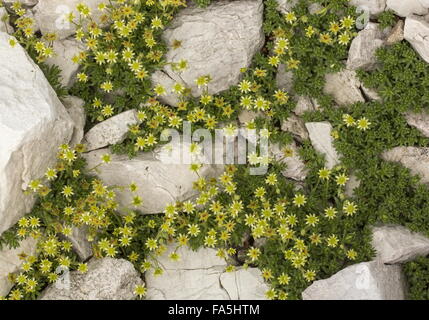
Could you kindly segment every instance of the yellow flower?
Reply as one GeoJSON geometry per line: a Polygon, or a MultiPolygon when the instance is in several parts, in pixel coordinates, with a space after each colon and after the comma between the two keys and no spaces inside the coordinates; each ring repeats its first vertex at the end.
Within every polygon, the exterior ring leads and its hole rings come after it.
{"type": "Polygon", "coordinates": [[[364,116],[363,118],[361,118],[357,121],[357,125],[358,129],[360,129],[364,131],[368,129],[371,124],[364,116]]]}
{"type": "Polygon", "coordinates": [[[300,194],[296,194],[294,197],[293,202],[294,205],[298,207],[300,207],[304,205],[305,205],[306,201],[306,199],[305,195],[300,194]]]}
{"type": "Polygon", "coordinates": [[[335,247],[337,246],[339,241],[336,235],[332,234],[334,235],[331,235],[331,236],[327,238],[327,243],[328,247],[335,247]]]}

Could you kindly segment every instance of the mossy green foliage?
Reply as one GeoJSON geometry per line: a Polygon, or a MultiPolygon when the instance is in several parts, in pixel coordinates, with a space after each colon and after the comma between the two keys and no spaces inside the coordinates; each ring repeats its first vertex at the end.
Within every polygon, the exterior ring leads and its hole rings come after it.
{"type": "Polygon", "coordinates": [[[407,277],[409,287],[409,291],[407,299],[414,300],[429,300],[429,258],[421,257],[413,261],[406,263],[404,267],[404,271],[407,277]]]}
{"type": "Polygon", "coordinates": [[[393,109],[402,112],[410,110],[415,111],[427,110],[429,103],[429,65],[418,56],[418,55],[405,40],[390,47],[383,47],[377,51],[377,57],[380,65],[374,72],[366,72],[360,71],[359,75],[363,82],[367,87],[376,89],[382,98],[386,108],[393,109]]]}

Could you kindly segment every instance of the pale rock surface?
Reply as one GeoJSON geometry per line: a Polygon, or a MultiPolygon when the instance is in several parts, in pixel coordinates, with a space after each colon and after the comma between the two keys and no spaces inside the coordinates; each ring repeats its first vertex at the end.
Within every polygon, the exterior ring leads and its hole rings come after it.
{"type": "Polygon", "coordinates": [[[0,32],[5,32],[10,34],[14,31],[12,27],[9,23],[9,18],[5,18],[8,14],[5,8],[4,7],[0,7],[0,32]],[[4,20],[5,19],[7,20],[4,20]]]}
{"type": "Polygon", "coordinates": [[[278,4],[277,9],[279,11],[284,14],[292,10],[294,6],[298,4],[299,0],[276,0],[278,4]]]}
{"type": "Polygon", "coordinates": [[[34,197],[22,194],[31,180],[42,178],[48,166],[53,166],[56,162],[56,156],[59,145],[70,142],[73,131],[73,122],[38,66],[32,61],[21,46],[17,45],[13,48],[8,44],[10,36],[4,33],[0,32],[0,87],[0,140],[0,234],[12,226],[19,218],[30,210],[34,201],[34,197]]]}
{"type": "Polygon", "coordinates": [[[69,273],[70,285],[69,289],[63,282],[50,285],[40,296],[39,300],[131,300],[135,299],[134,290],[137,285],[143,285],[143,282],[134,267],[129,261],[122,259],[105,258],[101,259],[92,258],[88,264],[88,273],[82,274],[77,271],[73,271],[69,273]]]}
{"type": "Polygon", "coordinates": [[[390,150],[386,151],[382,154],[382,158],[387,161],[397,162],[401,164],[405,167],[411,170],[412,173],[421,177],[421,182],[425,183],[429,183],[429,148],[407,147],[397,147],[390,150]]]}
{"type": "Polygon", "coordinates": [[[74,96],[67,96],[62,100],[65,107],[69,115],[74,123],[74,128],[73,135],[70,142],[71,147],[77,144],[81,143],[84,136],[84,129],[86,121],[86,116],[85,111],[83,107],[85,103],[84,100],[74,96]]]}
{"type": "Polygon", "coordinates": [[[168,245],[168,250],[161,256],[157,258],[158,263],[164,269],[164,273],[160,276],[154,276],[153,272],[146,272],[145,279],[147,290],[146,300],[201,300],[205,299],[212,300],[226,300],[230,299],[228,292],[221,286],[220,277],[227,265],[224,259],[217,257],[215,249],[205,248],[201,248],[195,251],[185,247],[179,247],[176,252],[180,255],[180,260],[175,262],[168,258],[168,255],[176,249],[176,244],[168,245]]]}
{"type": "MultiPolygon", "coordinates": [[[[24,7],[28,7],[27,8],[35,6],[39,1],[40,0],[20,0],[18,1],[24,5],[24,7]]],[[[1,0],[7,5],[11,5],[18,0],[1,0]]]]}
{"type": "Polygon", "coordinates": [[[23,262],[18,256],[23,253],[29,256],[35,255],[36,251],[36,247],[37,241],[32,238],[28,238],[21,241],[19,247],[12,249],[5,247],[0,252],[0,296],[6,296],[10,290],[14,285],[8,279],[8,273],[15,273],[19,271],[23,262]]]}
{"type": "Polygon", "coordinates": [[[345,187],[345,195],[348,197],[353,197],[354,195],[354,190],[360,186],[360,181],[355,174],[351,174],[349,177],[349,179],[346,184],[345,187]]]}
{"type": "Polygon", "coordinates": [[[56,54],[52,57],[47,59],[46,62],[49,66],[56,65],[60,68],[61,72],[61,84],[68,88],[72,87],[76,80],[76,75],[80,66],[72,61],[72,59],[74,56],[85,50],[84,45],[80,42],[74,39],[64,39],[64,40],[53,41],[53,48],[56,54]]]}
{"type": "Polygon", "coordinates": [[[79,257],[81,261],[85,261],[89,259],[93,254],[92,246],[91,242],[88,241],[87,237],[88,235],[87,230],[84,226],[80,227],[73,226],[75,227],[72,228],[72,232],[71,236],[64,237],[73,244],[73,248],[74,250],[79,257]]]}
{"type": "Polygon", "coordinates": [[[311,142],[315,150],[325,155],[326,162],[326,166],[329,170],[336,166],[340,162],[338,154],[333,145],[333,138],[331,135],[332,129],[333,131],[332,125],[328,122],[309,122],[305,124],[308,131],[311,142]]]}
{"type": "Polygon", "coordinates": [[[306,96],[298,96],[297,99],[297,104],[294,110],[294,112],[297,116],[301,116],[308,112],[316,111],[318,109],[318,105],[308,97],[306,96]]]}
{"type": "Polygon", "coordinates": [[[357,77],[355,71],[345,69],[339,72],[327,74],[325,77],[326,82],[324,88],[324,93],[332,95],[335,101],[340,105],[346,105],[355,103],[360,102],[366,102],[360,90],[361,83],[357,77]]]}
{"type": "Polygon", "coordinates": [[[283,176],[299,181],[303,181],[306,177],[307,173],[307,168],[306,170],[305,164],[299,156],[298,149],[294,142],[286,146],[280,148],[278,144],[274,144],[270,146],[270,151],[273,157],[278,161],[282,163],[286,164],[286,168],[282,172],[283,176]],[[284,152],[285,149],[293,153],[290,157],[289,155],[286,156],[284,152]]]}
{"type": "MultiPolygon", "coordinates": [[[[76,25],[67,21],[67,17],[69,13],[73,12],[77,18],[79,14],[76,8],[78,4],[82,3],[82,0],[38,0],[38,4],[32,8],[37,23],[40,27],[42,34],[45,35],[49,33],[57,33],[60,41],[72,35],[76,32],[76,25]]],[[[103,13],[98,10],[97,8],[100,3],[106,3],[106,0],[87,0],[83,2],[90,7],[92,13],[91,17],[95,22],[99,23],[103,13]]]]}
{"type": "Polygon", "coordinates": [[[412,126],[418,129],[424,136],[429,137],[429,114],[425,112],[420,113],[408,112],[405,115],[407,123],[411,126],[412,126]]]}
{"type": "Polygon", "coordinates": [[[227,292],[231,300],[266,300],[265,294],[269,289],[268,285],[265,283],[260,270],[256,268],[250,268],[246,269],[239,269],[233,272],[226,272],[221,275],[220,280],[222,286],[227,292]]]}
{"type": "Polygon", "coordinates": [[[286,70],[286,66],[284,64],[280,64],[277,69],[276,80],[276,84],[278,88],[286,91],[287,92],[292,92],[293,86],[293,76],[294,76],[292,71],[288,71],[286,70]]]}
{"type": "Polygon", "coordinates": [[[310,5],[309,3],[308,10],[310,14],[316,14],[321,11],[324,7],[318,3],[311,3],[310,5]]]}
{"type": "Polygon", "coordinates": [[[238,118],[240,125],[244,125],[247,123],[251,122],[257,118],[260,117],[264,117],[264,114],[261,112],[257,112],[249,110],[244,110],[239,113],[238,118]]]}
{"type": "Polygon", "coordinates": [[[405,22],[404,33],[404,37],[413,47],[425,61],[429,63],[429,23],[420,17],[413,16],[406,18],[405,22]]]}
{"type": "Polygon", "coordinates": [[[309,138],[308,132],[305,126],[305,122],[300,118],[294,114],[291,114],[287,119],[282,122],[281,130],[292,133],[300,142],[309,138]]]}
{"type": "Polygon", "coordinates": [[[104,121],[97,124],[93,127],[85,134],[84,141],[85,142],[87,151],[90,151],[103,148],[104,147],[115,144],[120,143],[125,139],[129,130],[129,126],[138,123],[137,112],[135,109],[133,109],[121,113],[110,118],[104,121]]]}
{"type": "Polygon", "coordinates": [[[204,248],[199,248],[196,252],[187,247],[180,247],[176,250],[177,244],[169,244],[165,253],[161,256],[157,257],[157,261],[164,270],[163,276],[154,276],[152,272],[147,272],[145,276],[145,280],[148,291],[146,296],[148,300],[254,300],[263,300],[268,287],[264,282],[261,272],[257,268],[239,269],[230,273],[224,271],[227,265],[224,259],[218,258],[216,249],[204,248]],[[181,260],[174,262],[167,256],[175,250],[179,255],[181,260]]]}
{"type": "Polygon", "coordinates": [[[403,226],[391,225],[384,225],[386,226],[374,227],[373,230],[372,246],[377,250],[377,259],[386,264],[395,264],[408,262],[420,256],[425,256],[429,254],[429,238],[426,237],[418,233],[412,232],[403,226]]]}
{"type": "Polygon", "coordinates": [[[386,0],[349,0],[350,4],[359,8],[368,9],[371,15],[377,15],[381,13],[385,10],[386,6],[386,0]]]}
{"type": "Polygon", "coordinates": [[[423,0],[387,0],[386,4],[388,9],[389,9],[393,10],[396,14],[402,17],[407,17],[413,14],[421,15],[425,15],[428,14],[429,10],[428,11],[428,6],[426,6],[422,4],[426,2],[423,0]]]}
{"type": "Polygon", "coordinates": [[[398,20],[398,21],[394,27],[392,29],[386,40],[386,44],[388,45],[392,45],[401,41],[404,40],[404,20],[398,20]]]}
{"type": "Polygon", "coordinates": [[[365,98],[370,101],[382,101],[382,99],[378,93],[375,89],[365,87],[362,83],[361,88],[361,89],[365,98]]]}
{"type": "Polygon", "coordinates": [[[377,63],[377,59],[375,55],[377,49],[383,46],[385,42],[383,32],[379,29],[378,24],[369,22],[364,30],[360,31],[356,37],[353,40],[350,47],[347,63],[347,69],[352,70],[363,69],[367,71],[371,70],[375,68],[377,63]]]}
{"type": "MultiPolygon", "coordinates": [[[[190,165],[185,162],[178,161],[177,164],[169,162],[169,159],[164,160],[162,153],[158,153],[158,149],[153,152],[142,153],[131,159],[126,155],[112,155],[109,149],[100,149],[84,155],[88,162],[88,167],[91,168],[101,163],[101,156],[105,154],[111,154],[111,162],[107,164],[103,164],[97,168],[96,175],[108,185],[123,186],[127,187],[134,182],[138,187],[136,194],[132,194],[127,190],[121,191],[117,190],[117,199],[122,207],[129,207],[135,195],[139,195],[143,200],[142,206],[138,208],[145,214],[154,214],[163,212],[166,205],[180,201],[185,201],[194,197],[199,193],[193,187],[193,183],[200,177],[189,169],[190,165]]],[[[221,166],[206,164],[199,170],[199,176],[209,178],[216,177],[222,173],[221,166]]],[[[184,147],[182,152],[187,152],[189,148],[184,147]]]]}
{"type": "Polygon", "coordinates": [[[171,45],[174,40],[182,41],[181,47],[176,49],[170,49],[166,55],[166,61],[171,62],[177,62],[183,59],[188,61],[188,68],[181,72],[174,71],[170,65],[166,65],[160,74],[159,71],[152,80],[153,85],[162,84],[167,90],[166,95],[160,97],[160,101],[176,106],[177,98],[171,91],[171,85],[178,82],[191,89],[192,96],[199,96],[203,91],[196,86],[195,79],[201,76],[211,75],[212,80],[209,84],[208,89],[210,94],[215,94],[227,89],[232,85],[237,84],[241,76],[241,69],[249,66],[255,53],[261,49],[264,43],[264,34],[262,30],[263,5],[261,0],[239,0],[237,1],[217,1],[205,8],[199,8],[193,5],[180,11],[171,24],[164,32],[163,37],[167,44],[171,45]]]}
{"type": "Polygon", "coordinates": [[[316,281],[306,289],[302,293],[303,300],[405,300],[405,281],[401,271],[401,267],[394,265],[385,265],[377,261],[371,262],[364,262],[350,266],[340,271],[327,279],[316,281]]]}

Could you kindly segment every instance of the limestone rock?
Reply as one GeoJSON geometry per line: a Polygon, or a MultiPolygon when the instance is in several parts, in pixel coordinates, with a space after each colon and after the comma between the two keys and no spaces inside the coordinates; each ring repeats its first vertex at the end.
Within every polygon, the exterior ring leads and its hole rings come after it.
{"type": "Polygon", "coordinates": [[[233,272],[226,272],[221,275],[220,280],[222,286],[227,292],[231,300],[266,300],[265,294],[269,288],[266,283],[265,283],[260,270],[256,268],[250,268],[246,269],[239,269],[233,272]]]}
{"type": "Polygon", "coordinates": [[[308,131],[311,142],[315,150],[325,155],[326,163],[326,168],[331,169],[336,166],[340,162],[338,154],[333,145],[333,138],[331,135],[332,129],[332,125],[328,122],[310,122],[305,124],[308,131]]]}
{"type": "Polygon", "coordinates": [[[99,260],[93,258],[88,264],[88,273],[82,274],[77,271],[73,271],[69,273],[70,285],[68,288],[66,281],[59,283],[58,282],[51,285],[41,294],[40,300],[131,300],[135,298],[134,289],[136,285],[142,285],[143,283],[134,267],[130,262],[123,259],[104,258],[99,260]]]}
{"type": "Polygon", "coordinates": [[[261,112],[257,112],[249,110],[245,110],[241,111],[238,117],[238,118],[240,125],[244,125],[259,117],[264,117],[264,114],[261,112]]]}
{"type": "Polygon", "coordinates": [[[400,266],[395,266],[385,265],[376,261],[371,262],[364,262],[350,266],[340,271],[327,279],[316,281],[302,293],[303,300],[405,300],[405,281],[400,266]]]}
{"type": "Polygon", "coordinates": [[[5,32],[10,34],[14,31],[12,27],[9,23],[8,13],[4,7],[0,7],[0,32],[5,32]]]}
{"type": "MultiPolygon", "coordinates": [[[[142,153],[131,159],[126,155],[112,155],[108,149],[100,149],[84,155],[88,162],[88,167],[91,168],[101,163],[101,156],[105,154],[111,154],[111,162],[108,164],[104,164],[97,168],[96,175],[108,185],[123,186],[127,187],[133,182],[137,184],[138,190],[136,194],[132,194],[127,190],[121,191],[117,191],[117,199],[123,207],[130,207],[134,195],[139,195],[143,200],[143,204],[138,209],[147,214],[154,214],[163,212],[166,205],[180,201],[185,201],[190,199],[197,195],[197,191],[193,189],[193,182],[197,180],[200,176],[210,178],[221,174],[220,169],[221,166],[206,164],[199,170],[199,176],[189,169],[190,165],[183,162],[170,163],[164,159],[162,153],[159,157],[157,151],[142,153]]],[[[188,152],[189,148],[184,147],[182,152],[188,152]]]]}
{"type": "Polygon", "coordinates": [[[387,226],[375,227],[373,229],[373,237],[372,244],[377,252],[377,257],[382,263],[389,264],[395,264],[407,262],[412,260],[419,256],[426,256],[429,252],[429,238],[423,236],[423,235],[409,231],[408,229],[402,226],[394,226],[385,225],[387,226]]]}
{"type": "MultiPolygon", "coordinates": [[[[35,6],[39,1],[40,0],[19,0],[19,2],[27,8],[35,6]]],[[[18,0],[1,0],[5,3],[4,4],[8,6],[13,4],[13,3],[17,1],[18,0]]]]}
{"type": "Polygon", "coordinates": [[[284,14],[292,10],[295,5],[300,1],[298,0],[276,0],[278,4],[277,9],[279,11],[284,14]]]}
{"type": "Polygon", "coordinates": [[[287,92],[292,92],[293,86],[293,76],[294,76],[292,71],[288,71],[286,70],[286,66],[284,64],[280,64],[277,70],[276,79],[276,84],[278,88],[286,91],[287,92]]]}
{"type": "Polygon", "coordinates": [[[350,4],[359,8],[368,9],[371,15],[377,15],[381,13],[385,10],[386,6],[386,0],[349,0],[350,4]]]}
{"type": "Polygon", "coordinates": [[[73,247],[74,250],[79,257],[81,261],[85,261],[89,259],[93,254],[92,246],[91,242],[88,241],[87,236],[87,229],[84,227],[73,227],[72,230],[72,234],[71,236],[67,236],[66,239],[72,243],[73,247]]]}
{"type": "Polygon", "coordinates": [[[379,29],[378,24],[370,22],[365,28],[364,30],[360,31],[356,37],[353,40],[350,47],[347,63],[347,69],[352,70],[363,69],[368,71],[374,69],[377,63],[377,59],[375,55],[376,50],[383,46],[385,42],[383,38],[384,38],[382,31],[379,29]]]}
{"type": "Polygon", "coordinates": [[[15,273],[19,271],[23,261],[19,257],[20,254],[23,253],[29,256],[35,255],[36,251],[36,247],[37,241],[32,238],[28,238],[21,241],[20,246],[14,249],[10,249],[5,247],[0,252],[0,296],[6,296],[10,290],[14,285],[8,279],[8,273],[15,273]]]}
{"type": "MultiPolygon", "coordinates": [[[[34,14],[36,21],[40,27],[42,34],[45,35],[49,33],[57,33],[59,40],[65,39],[76,32],[76,25],[67,21],[67,17],[72,11],[77,18],[80,15],[75,7],[83,1],[79,0],[67,0],[66,2],[63,0],[38,0],[38,4],[33,9],[34,14]]],[[[95,22],[100,23],[103,13],[97,8],[100,3],[106,3],[106,0],[87,0],[84,2],[91,10],[91,17],[95,22]]]]}
{"type": "Polygon", "coordinates": [[[220,277],[227,265],[224,259],[217,257],[215,249],[205,248],[201,248],[195,251],[185,247],[179,247],[176,252],[180,255],[180,260],[175,262],[171,261],[167,256],[176,248],[176,244],[171,244],[163,255],[157,258],[159,265],[163,266],[164,272],[162,276],[154,276],[152,272],[146,272],[145,279],[147,290],[146,298],[149,300],[200,300],[204,299],[211,300],[229,300],[228,292],[221,286],[220,277]]]}
{"type": "Polygon", "coordinates": [[[425,112],[420,113],[408,112],[407,112],[405,116],[408,124],[418,129],[424,136],[429,137],[429,114],[425,112]]]}
{"type": "Polygon", "coordinates": [[[302,96],[298,96],[297,100],[297,104],[294,110],[294,112],[297,116],[301,116],[305,114],[303,113],[309,112],[316,111],[318,108],[317,104],[313,103],[312,99],[308,98],[310,97],[302,96]]]}
{"type": "Polygon", "coordinates": [[[129,130],[129,126],[138,123],[137,110],[132,109],[121,113],[110,118],[104,121],[99,123],[92,128],[87,132],[85,136],[85,140],[87,151],[91,151],[115,144],[120,143],[125,139],[129,130]]]}
{"type": "Polygon", "coordinates": [[[164,96],[159,97],[162,102],[175,105],[174,100],[178,98],[168,90],[172,83],[179,82],[190,88],[193,96],[199,96],[203,89],[196,86],[195,79],[201,76],[211,75],[211,80],[208,86],[209,94],[215,94],[227,89],[232,85],[238,84],[241,74],[241,69],[249,66],[255,53],[261,49],[264,43],[264,34],[262,29],[263,5],[261,0],[239,0],[235,1],[217,1],[205,8],[199,8],[195,6],[190,6],[180,11],[171,24],[164,32],[163,38],[169,46],[175,40],[181,41],[181,47],[176,49],[170,49],[166,55],[166,61],[175,63],[183,59],[188,61],[188,68],[180,73],[172,69],[171,65],[166,65],[163,69],[164,75],[157,79],[151,78],[154,85],[160,84],[166,86],[168,93],[164,96]],[[166,79],[166,83],[161,79],[166,79]]]}
{"type": "Polygon", "coordinates": [[[348,197],[353,197],[354,195],[354,190],[360,186],[360,181],[355,174],[351,174],[345,186],[345,195],[348,197]]]}
{"type": "Polygon", "coordinates": [[[302,141],[308,139],[309,137],[304,121],[296,115],[292,114],[292,115],[282,122],[281,130],[292,133],[299,141],[302,141]]]}
{"type": "Polygon", "coordinates": [[[157,258],[159,265],[163,267],[164,271],[163,275],[155,277],[152,272],[146,272],[147,298],[149,300],[261,300],[265,299],[265,293],[269,288],[264,282],[261,272],[257,268],[239,269],[230,273],[224,272],[227,263],[216,255],[217,250],[208,248],[200,248],[196,252],[186,247],[180,247],[176,250],[177,244],[171,244],[167,246],[167,251],[161,256],[157,258]],[[175,250],[180,255],[180,260],[175,262],[171,261],[167,256],[175,250]]]}
{"type": "Polygon", "coordinates": [[[86,121],[86,116],[85,111],[83,107],[85,103],[82,99],[72,96],[68,96],[63,99],[63,103],[69,115],[74,123],[74,131],[70,143],[71,146],[75,146],[77,144],[81,143],[84,136],[84,129],[86,121]]]}
{"type": "Polygon", "coordinates": [[[382,101],[382,99],[378,93],[375,89],[365,87],[362,83],[361,87],[361,91],[362,89],[363,94],[367,100],[372,101],[382,101]]]}
{"type": "Polygon", "coordinates": [[[405,22],[404,33],[404,37],[413,47],[425,61],[429,63],[429,22],[425,22],[424,18],[414,16],[406,18],[405,22]]]}
{"type": "Polygon", "coordinates": [[[55,56],[47,59],[46,62],[49,65],[57,65],[61,70],[61,84],[64,86],[69,88],[72,87],[76,80],[76,75],[80,66],[72,61],[72,59],[74,56],[85,50],[84,45],[80,42],[74,39],[64,39],[64,40],[53,41],[53,48],[55,52],[55,56]]]}
{"type": "Polygon", "coordinates": [[[389,9],[393,10],[396,14],[402,17],[407,17],[413,14],[421,15],[425,15],[429,12],[428,7],[423,5],[421,0],[387,0],[386,4],[388,9],[389,9]]]}
{"type": "Polygon", "coordinates": [[[386,151],[382,154],[382,158],[387,161],[391,161],[401,163],[405,167],[411,170],[412,173],[420,176],[423,183],[429,183],[429,148],[407,147],[397,147],[390,150],[386,151]]]}
{"type": "Polygon", "coordinates": [[[278,144],[271,145],[270,150],[274,158],[278,161],[282,163],[286,164],[286,168],[282,172],[283,176],[293,179],[293,180],[302,181],[306,178],[307,172],[305,164],[299,156],[298,152],[298,148],[297,148],[295,143],[290,144],[290,145],[280,148],[278,144]]]}
{"type": "Polygon", "coordinates": [[[324,89],[324,93],[332,95],[335,101],[340,105],[345,105],[352,104],[358,102],[365,102],[365,100],[361,93],[360,88],[361,84],[354,71],[345,69],[339,72],[327,74],[325,77],[326,82],[324,89]]]}
{"type": "Polygon", "coordinates": [[[386,44],[388,45],[392,45],[401,41],[404,40],[404,21],[402,20],[398,20],[398,21],[394,27],[392,29],[386,40],[386,44]]]}
{"type": "Polygon", "coordinates": [[[0,91],[0,138],[0,234],[9,228],[23,215],[31,209],[34,199],[30,196],[22,194],[30,181],[42,177],[49,166],[53,166],[56,162],[56,155],[58,146],[69,142],[73,132],[73,122],[38,66],[32,61],[22,47],[17,44],[13,49],[8,43],[10,36],[4,33],[0,32],[0,91]]]}

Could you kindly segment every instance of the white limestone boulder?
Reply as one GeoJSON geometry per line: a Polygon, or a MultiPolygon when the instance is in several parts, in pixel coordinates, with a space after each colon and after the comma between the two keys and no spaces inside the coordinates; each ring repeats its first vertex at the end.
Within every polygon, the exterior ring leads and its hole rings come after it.
{"type": "Polygon", "coordinates": [[[299,1],[300,0],[276,0],[277,4],[278,2],[277,10],[284,14],[292,10],[294,6],[296,6],[299,1]]]}
{"type": "Polygon", "coordinates": [[[385,265],[381,262],[373,261],[371,262],[364,262],[350,266],[340,271],[327,279],[316,281],[306,289],[302,293],[303,300],[405,300],[405,281],[400,266],[392,265],[385,265]]]}
{"type": "Polygon", "coordinates": [[[398,15],[402,17],[407,17],[414,14],[421,15],[425,15],[429,13],[427,2],[424,0],[387,0],[386,4],[388,9],[392,10],[398,15]]]}
{"type": "Polygon", "coordinates": [[[426,237],[418,233],[412,232],[403,226],[391,225],[373,227],[373,235],[372,244],[377,252],[377,259],[386,264],[395,264],[408,262],[420,256],[425,256],[429,254],[429,238],[426,237]]]}
{"type": "Polygon", "coordinates": [[[288,145],[280,148],[278,144],[274,144],[270,146],[270,151],[273,158],[281,163],[285,164],[286,168],[282,171],[282,175],[286,177],[298,181],[304,181],[308,172],[303,161],[299,156],[298,149],[295,143],[292,143],[288,145]]]}
{"type": "Polygon", "coordinates": [[[224,259],[218,258],[216,249],[202,248],[194,251],[186,247],[179,247],[176,252],[180,255],[180,260],[176,262],[169,259],[168,255],[176,249],[176,244],[171,244],[163,255],[157,258],[159,265],[163,267],[164,273],[159,276],[154,276],[153,271],[146,272],[145,277],[145,281],[147,289],[146,299],[151,300],[228,300],[229,296],[227,292],[221,285],[220,278],[227,264],[224,259]]]}
{"type": "Polygon", "coordinates": [[[404,20],[398,20],[398,21],[392,29],[389,34],[386,40],[386,44],[388,45],[392,45],[401,41],[404,40],[404,20]]]}
{"type": "MultiPolygon", "coordinates": [[[[198,175],[190,170],[190,165],[181,159],[177,162],[172,163],[169,159],[164,158],[163,153],[158,151],[142,153],[131,159],[126,155],[114,155],[110,153],[109,149],[101,149],[87,153],[84,155],[88,162],[88,167],[92,168],[101,163],[101,156],[107,154],[111,154],[111,162],[107,164],[101,164],[94,173],[108,185],[115,186],[122,186],[126,187],[125,191],[117,190],[117,199],[123,207],[131,207],[133,197],[138,194],[143,200],[143,204],[138,209],[147,214],[154,214],[163,212],[166,205],[180,201],[185,201],[193,198],[199,193],[193,187],[193,183],[200,177],[210,178],[216,177],[222,173],[222,165],[204,164],[200,169],[198,175]],[[131,193],[127,188],[133,182],[138,186],[138,190],[136,194],[131,193]]],[[[180,148],[185,153],[189,153],[189,146],[180,148]]]]}
{"type": "Polygon", "coordinates": [[[137,285],[142,285],[143,283],[138,273],[130,262],[126,260],[109,258],[97,259],[93,258],[88,264],[88,271],[82,274],[77,271],[73,271],[69,273],[70,286],[68,286],[66,281],[52,284],[41,294],[39,300],[133,300],[135,297],[134,290],[137,285]]]}
{"type": "Polygon", "coordinates": [[[76,75],[79,68],[79,64],[73,62],[72,58],[80,53],[80,52],[85,50],[84,45],[80,42],[72,38],[70,39],[59,40],[53,42],[53,48],[55,52],[54,56],[46,60],[46,63],[51,66],[56,65],[60,68],[61,72],[61,83],[64,87],[71,88],[76,81],[76,75]]]}
{"type": "Polygon", "coordinates": [[[269,288],[263,278],[260,270],[256,268],[252,268],[242,269],[242,268],[232,272],[224,272],[220,277],[220,281],[222,286],[227,292],[231,300],[267,300],[265,295],[269,288]]]}
{"type": "Polygon", "coordinates": [[[405,115],[406,120],[409,125],[414,127],[420,131],[424,136],[429,137],[429,114],[424,111],[422,113],[408,112],[405,115]]]}
{"type": "Polygon", "coordinates": [[[84,129],[86,122],[86,115],[85,111],[83,107],[85,103],[82,99],[72,96],[68,96],[64,98],[63,97],[62,101],[64,105],[74,124],[74,128],[73,135],[70,142],[71,147],[77,144],[81,143],[84,136],[84,129]]]}
{"type": "Polygon", "coordinates": [[[8,275],[11,273],[17,273],[21,268],[23,262],[18,255],[24,254],[28,256],[34,256],[36,253],[36,247],[37,241],[32,238],[28,238],[21,241],[20,245],[14,249],[3,247],[3,250],[0,250],[0,296],[6,296],[14,284],[9,281],[8,275]]]}
{"type": "Polygon", "coordinates": [[[307,129],[311,143],[315,150],[325,155],[326,162],[326,166],[329,170],[336,166],[340,162],[338,154],[334,147],[333,142],[333,138],[331,134],[333,129],[331,124],[328,122],[309,122],[305,124],[307,129]]]}
{"type": "Polygon", "coordinates": [[[202,88],[198,88],[195,82],[197,77],[210,75],[212,79],[208,87],[209,94],[214,94],[227,89],[232,85],[238,84],[241,74],[241,69],[249,66],[255,53],[261,49],[264,43],[264,34],[262,29],[263,5],[262,0],[239,0],[235,1],[216,1],[204,9],[193,5],[180,11],[163,34],[164,41],[170,46],[175,39],[181,41],[181,46],[176,49],[171,48],[166,55],[166,61],[176,63],[183,59],[188,62],[188,68],[182,72],[178,72],[172,69],[171,65],[167,65],[152,77],[153,85],[162,84],[167,90],[167,95],[159,97],[162,102],[173,105],[177,104],[177,96],[171,92],[171,87],[174,83],[178,82],[190,88],[193,96],[198,96],[202,94],[202,88]]]}
{"type": "Polygon", "coordinates": [[[0,32],[0,111],[0,167],[0,234],[12,226],[21,216],[30,211],[34,201],[33,197],[23,194],[30,180],[42,178],[47,168],[55,164],[58,147],[62,144],[69,142],[73,133],[73,122],[40,69],[29,57],[22,47],[18,45],[12,48],[9,44],[10,35],[0,32]]]}
{"type": "Polygon", "coordinates": [[[369,11],[371,15],[375,15],[374,16],[378,15],[384,11],[386,7],[386,0],[351,0],[348,2],[352,5],[358,7],[356,8],[361,8],[369,11]]]}
{"type": "Polygon", "coordinates": [[[425,61],[429,63],[429,22],[425,21],[423,17],[413,16],[406,18],[405,22],[404,31],[404,37],[413,47],[425,61]]]}
{"type": "Polygon", "coordinates": [[[287,119],[282,122],[281,130],[292,133],[297,140],[302,141],[308,139],[309,137],[307,129],[306,129],[304,120],[300,118],[294,114],[291,114],[287,119]]]}
{"type": "Polygon", "coordinates": [[[77,4],[84,3],[90,8],[92,14],[91,17],[95,22],[99,23],[104,13],[98,10],[98,5],[101,3],[108,3],[104,0],[88,0],[84,1],[80,0],[38,0],[38,4],[32,8],[37,23],[40,27],[42,34],[45,35],[49,33],[56,33],[60,41],[72,35],[76,32],[76,25],[67,20],[68,15],[72,12],[79,19],[79,13],[76,8],[77,4]]]}
{"type": "Polygon", "coordinates": [[[12,27],[9,23],[9,16],[5,8],[4,7],[0,7],[0,32],[5,32],[10,34],[14,31],[12,27]]]}
{"type": "Polygon", "coordinates": [[[97,124],[93,127],[85,134],[84,141],[87,151],[90,151],[103,148],[104,147],[115,144],[120,143],[125,139],[129,130],[129,126],[138,123],[137,112],[135,109],[133,109],[121,113],[110,118],[104,121],[97,124]]]}
{"type": "Polygon", "coordinates": [[[429,148],[407,147],[397,147],[390,150],[386,151],[382,154],[382,158],[387,161],[390,161],[399,163],[410,170],[414,174],[420,176],[422,183],[429,183],[429,148]]]}
{"type": "Polygon", "coordinates": [[[363,69],[367,71],[371,70],[375,68],[377,63],[377,59],[375,55],[377,49],[381,48],[385,43],[384,36],[378,25],[378,24],[369,22],[365,29],[359,32],[358,34],[353,40],[350,47],[347,63],[347,69],[352,70],[363,69]]]}
{"type": "Polygon", "coordinates": [[[196,252],[187,247],[180,247],[176,250],[177,245],[173,243],[167,246],[167,251],[161,256],[156,259],[158,264],[164,269],[164,273],[160,276],[156,276],[150,271],[145,274],[145,280],[147,288],[147,294],[146,298],[149,300],[264,300],[268,285],[264,283],[261,272],[255,268],[242,269],[240,268],[233,272],[224,272],[227,265],[224,259],[217,257],[217,250],[208,248],[199,248],[196,252]],[[179,261],[173,261],[168,258],[168,255],[175,250],[180,257],[179,261]]]}
{"type": "Polygon", "coordinates": [[[324,88],[324,93],[332,95],[336,103],[341,106],[355,103],[360,102],[365,102],[365,100],[360,89],[361,83],[357,77],[355,71],[345,69],[339,72],[326,74],[325,77],[326,82],[324,88]]]}

